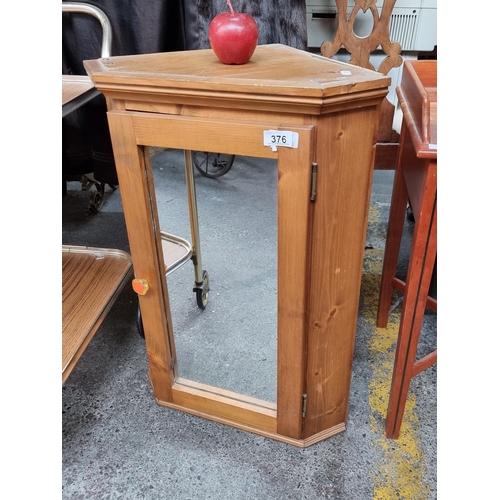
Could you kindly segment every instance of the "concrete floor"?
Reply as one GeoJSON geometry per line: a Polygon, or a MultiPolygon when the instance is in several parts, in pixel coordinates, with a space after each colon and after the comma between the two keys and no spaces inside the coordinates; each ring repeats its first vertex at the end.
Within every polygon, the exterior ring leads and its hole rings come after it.
{"type": "MultiPolygon", "coordinates": [[[[384,422],[400,311],[397,293],[387,330],[374,327],[393,172],[374,172],[374,176],[354,360],[347,431],[304,450],[157,405],[150,386],[144,341],[138,334],[135,319],[137,299],[130,286],[124,289],[62,390],[62,498],[67,499],[246,499],[252,497],[267,499],[437,499],[436,433],[437,415],[436,365],[413,379],[400,439],[396,441],[385,439],[384,422]]],[[[193,274],[190,262],[171,274],[168,281],[181,376],[273,401],[276,397],[275,270],[276,170],[272,161],[237,157],[231,171],[214,181],[196,174],[203,262],[211,277],[210,303],[203,313],[197,308],[192,288],[193,274]]],[[[119,190],[107,190],[105,203],[100,213],[91,217],[85,215],[88,194],[79,191],[79,183],[69,183],[67,196],[63,200],[63,243],[128,249],[119,190]]],[[[159,213],[162,229],[190,239],[184,183],[182,156],[179,151],[160,151],[153,159],[159,213]]],[[[429,311],[425,317],[418,354],[425,354],[436,347],[436,315],[429,311]]],[[[399,272],[403,277],[412,224],[407,222],[399,272]]]]}

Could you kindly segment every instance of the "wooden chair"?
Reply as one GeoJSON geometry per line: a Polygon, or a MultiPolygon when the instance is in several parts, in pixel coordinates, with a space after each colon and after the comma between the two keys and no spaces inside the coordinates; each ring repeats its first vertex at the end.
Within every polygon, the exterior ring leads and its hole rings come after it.
{"type": "MultiPolygon", "coordinates": [[[[355,5],[349,16],[347,12],[348,0],[336,0],[338,15],[338,27],[332,42],[326,41],[321,46],[321,54],[326,57],[331,57],[338,53],[342,46],[350,55],[349,63],[368,69],[375,70],[374,65],[370,61],[370,55],[380,47],[386,56],[377,70],[386,76],[391,69],[401,66],[403,60],[400,55],[401,45],[397,42],[391,42],[389,36],[389,23],[396,0],[385,0],[382,9],[380,17],[377,10],[376,0],[355,0],[355,5]],[[365,12],[369,9],[373,16],[373,27],[371,32],[368,36],[361,38],[354,32],[354,21],[360,11],[365,12]]],[[[395,107],[387,98],[383,102],[380,117],[376,148],[375,169],[394,170],[396,165],[397,152],[399,139],[399,134],[393,127],[395,107]]]]}

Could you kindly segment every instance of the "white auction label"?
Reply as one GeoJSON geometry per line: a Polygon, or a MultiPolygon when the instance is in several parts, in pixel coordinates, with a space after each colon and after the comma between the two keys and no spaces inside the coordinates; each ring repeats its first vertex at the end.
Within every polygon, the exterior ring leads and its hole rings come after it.
{"type": "Polygon", "coordinates": [[[298,148],[298,133],[290,131],[268,130],[264,130],[264,145],[271,147],[273,151],[276,151],[278,146],[285,147],[294,148],[298,148]]]}

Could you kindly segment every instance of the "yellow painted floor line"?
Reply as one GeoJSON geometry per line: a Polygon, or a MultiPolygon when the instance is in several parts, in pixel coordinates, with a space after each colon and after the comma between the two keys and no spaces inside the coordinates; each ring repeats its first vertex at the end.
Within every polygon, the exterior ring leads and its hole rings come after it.
{"type": "MultiPolygon", "coordinates": [[[[376,328],[376,322],[380,281],[383,261],[383,249],[374,248],[365,250],[365,256],[362,289],[362,317],[371,326],[372,336],[367,340],[373,377],[369,384],[368,398],[371,410],[370,423],[373,438],[370,445],[379,451],[373,455],[378,457],[372,471],[373,493],[373,500],[421,500],[429,498],[429,487],[425,480],[426,471],[421,442],[418,435],[418,416],[415,409],[415,396],[410,390],[407,401],[399,439],[393,440],[385,438],[385,423],[399,323],[400,307],[390,314],[387,329],[376,328]]],[[[384,232],[380,237],[385,238],[385,228],[380,224],[380,213],[376,205],[371,205],[368,223],[375,227],[379,225],[384,232]]]]}

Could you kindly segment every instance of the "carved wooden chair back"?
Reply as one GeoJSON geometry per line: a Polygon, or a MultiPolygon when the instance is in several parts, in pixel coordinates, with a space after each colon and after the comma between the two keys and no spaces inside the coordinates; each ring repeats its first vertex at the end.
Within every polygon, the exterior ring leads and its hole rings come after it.
{"type": "MultiPolygon", "coordinates": [[[[384,0],[380,16],[377,9],[376,0],[355,0],[354,10],[348,15],[348,0],[336,0],[338,16],[338,25],[333,41],[325,41],[321,46],[321,54],[326,57],[332,57],[343,47],[350,55],[350,63],[368,69],[375,70],[370,58],[371,53],[380,48],[386,56],[376,70],[386,76],[391,69],[398,67],[404,62],[401,56],[401,45],[397,42],[391,42],[389,35],[389,23],[396,0],[384,0]],[[366,13],[369,9],[373,17],[373,27],[369,36],[361,37],[354,32],[354,22],[359,12],[366,13]]],[[[386,98],[383,102],[381,109],[375,165],[376,169],[394,169],[399,139],[399,135],[393,128],[395,106],[386,98]],[[387,144],[388,148],[381,148],[382,144],[387,144]]]]}

